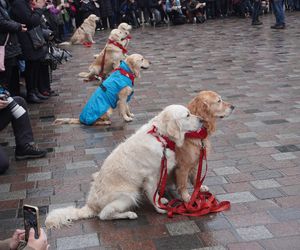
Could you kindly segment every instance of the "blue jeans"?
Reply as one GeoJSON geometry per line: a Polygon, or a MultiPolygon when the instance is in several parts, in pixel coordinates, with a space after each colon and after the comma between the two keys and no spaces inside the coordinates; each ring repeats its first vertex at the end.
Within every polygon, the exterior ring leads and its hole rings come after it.
{"type": "Polygon", "coordinates": [[[273,0],[272,2],[272,6],[273,10],[276,20],[276,25],[285,25],[285,16],[283,8],[284,2],[284,0],[273,0]]]}
{"type": "Polygon", "coordinates": [[[261,9],[261,0],[254,0],[253,8],[252,17],[252,22],[256,22],[259,21],[259,16],[261,9]]]}

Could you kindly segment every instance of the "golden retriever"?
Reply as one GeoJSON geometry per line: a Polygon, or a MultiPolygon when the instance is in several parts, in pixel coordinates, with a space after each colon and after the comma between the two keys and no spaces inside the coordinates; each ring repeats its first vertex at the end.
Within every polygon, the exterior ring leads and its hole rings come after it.
{"type": "Polygon", "coordinates": [[[96,43],[95,42],[93,39],[95,34],[96,25],[96,21],[100,20],[98,19],[100,18],[93,14],[90,15],[90,16],[86,18],[79,28],[75,31],[70,40],[70,42],[64,42],[59,44],[62,45],[67,45],[78,44],[82,44],[86,42],[92,43],[96,43]]]}
{"type": "MultiPolygon", "coordinates": [[[[187,189],[188,177],[190,176],[193,183],[195,185],[198,165],[201,143],[201,139],[190,139],[186,138],[182,147],[176,147],[176,156],[177,166],[175,171],[176,179],[176,183],[178,191],[184,201],[187,202],[191,199],[187,189]]],[[[215,131],[216,127],[216,118],[222,118],[228,116],[233,112],[234,106],[222,100],[221,96],[215,92],[211,91],[202,91],[188,104],[188,108],[192,114],[201,117],[203,120],[204,127],[206,128],[209,136],[215,131]]],[[[204,139],[204,145],[208,146],[209,144],[208,139],[204,139]]],[[[201,187],[202,191],[208,191],[208,187],[204,186],[201,187]]]]}
{"type": "MultiPolygon", "coordinates": [[[[132,94],[133,90],[131,87],[127,86],[122,88],[117,97],[118,101],[118,105],[121,115],[125,121],[129,122],[133,120],[134,114],[131,113],[127,100],[128,100],[128,96],[132,94]]],[[[149,61],[145,59],[142,55],[138,54],[133,54],[129,56],[124,61],[136,78],[140,78],[140,69],[147,69],[149,66],[149,61]]],[[[110,107],[107,111],[103,116],[99,117],[97,121],[92,124],[94,125],[107,125],[111,124],[109,117],[111,116],[113,107],[110,107]]],[[[55,120],[54,124],[79,124],[81,120],[70,118],[61,118],[55,120]]],[[[110,82],[110,79],[114,77],[114,74],[111,74],[109,78],[101,84],[106,86],[106,82],[110,82]]],[[[94,106],[92,109],[89,109],[89,112],[97,112],[97,110],[94,106]]],[[[86,121],[82,121],[86,119],[82,119],[81,121],[83,124],[92,125],[87,123],[86,121]]],[[[108,94],[110,95],[111,93],[109,90],[108,94]]],[[[97,89],[94,93],[97,94],[97,89]]],[[[102,98],[100,96],[96,98],[102,98]]]]}
{"type": "Polygon", "coordinates": [[[127,42],[126,36],[127,38],[128,34],[118,29],[113,29],[110,34],[107,42],[104,48],[94,61],[89,67],[89,72],[83,72],[79,73],[79,76],[85,78],[86,81],[92,80],[100,74],[100,76],[102,79],[107,77],[112,71],[114,69],[119,65],[120,61],[126,59],[126,51],[125,46],[127,42]],[[119,45],[120,46],[116,46],[116,44],[119,45]]]}
{"type": "MultiPolygon", "coordinates": [[[[164,140],[162,136],[166,136],[175,143],[179,147],[183,145],[185,132],[199,129],[202,125],[201,121],[198,117],[191,115],[189,110],[185,107],[180,105],[170,105],[152,119],[124,142],[119,145],[106,159],[98,172],[94,173],[90,191],[85,206],[81,208],[70,207],[54,210],[49,213],[46,219],[45,223],[48,229],[54,227],[58,228],[63,225],[69,225],[72,221],[97,216],[102,220],[125,219],[137,219],[137,213],[130,211],[130,207],[137,206],[144,191],[158,213],[165,213],[165,211],[157,207],[153,200],[153,196],[156,190],[160,173],[161,161],[164,149],[162,143],[157,140],[157,138],[148,132],[155,126],[157,129],[157,135],[162,140],[164,140]]],[[[166,155],[168,163],[168,170],[171,171],[175,164],[175,153],[169,149],[166,149],[166,155]]],[[[163,202],[166,203],[167,199],[163,198],[163,202]]]]}

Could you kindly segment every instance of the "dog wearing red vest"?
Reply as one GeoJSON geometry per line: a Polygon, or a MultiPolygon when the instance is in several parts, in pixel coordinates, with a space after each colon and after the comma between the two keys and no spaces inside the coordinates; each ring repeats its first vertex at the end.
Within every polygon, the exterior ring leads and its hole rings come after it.
{"type": "MultiPolygon", "coordinates": [[[[177,165],[175,170],[176,182],[177,189],[181,197],[185,202],[189,201],[191,197],[187,190],[188,180],[189,176],[194,186],[196,182],[197,170],[200,152],[200,147],[201,149],[203,143],[209,149],[210,146],[208,138],[211,135],[215,132],[216,128],[216,122],[218,118],[226,117],[230,115],[234,109],[234,106],[227,102],[223,101],[221,97],[218,93],[211,91],[202,91],[188,104],[188,108],[192,114],[201,117],[203,121],[204,126],[207,130],[208,137],[203,140],[199,139],[186,138],[182,147],[176,147],[176,157],[177,165]]],[[[201,187],[201,191],[208,191],[208,187],[204,186],[201,187]]]]}
{"type": "Polygon", "coordinates": [[[128,32],[125,32],[119,29],[113,29],[110,34],[107,42],[104,48],[99,55],[98,54],[93,63],[89,67],[89,72],[83,72],[79,73],[79,76],[85,78],[85,81],[90,81],[95,79],[95,75],[99,79],[103,80],[119,65],[120,61],[126,59],[127,51],[126,46],[128,42],[128,32]]]}
{"type": "MultiPolygon", "coordinates": [[[[52,210],[47,216],[45,223],[48,228],[58,228],[63,225],[70,225],[73,221],[97,216],[102,220],[125,219],[135,219],[139,216],[130,209],[136,206],[142,201],[143,194],[145,194],[158,213],[166,213],[166,211],[157,207],[157,201],[153,200],[154,195],[156,192],[161,169],[161,162],[163,155],[167,161],[169,172],[175,165],[175,156],[174,147],[170,148],[165,146],[167,140],[179,147],[184,143],[185,134],[189,131],[195,131],[202,127],[202,120],[198,117],[190,114],[190,111],[185,107],[181,105],[170,105],[143,126],[134,134],[116,148],[106,159],[98,172],[93,174],[93,180],[85,206],[81,208],[70,207],[52,210]]],[[[168,203],[168,199],[164,198],[160,202],[168,203]]]]}

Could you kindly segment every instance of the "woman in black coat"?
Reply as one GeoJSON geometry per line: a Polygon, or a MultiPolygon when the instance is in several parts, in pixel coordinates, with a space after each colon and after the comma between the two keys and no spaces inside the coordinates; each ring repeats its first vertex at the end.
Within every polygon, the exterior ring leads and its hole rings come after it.
{"type": "Polygon", "coordinates": [[[113,10],[111,2],[111,0],[98,0],[98,2],[100,5],[100,14],[102,22],[103,27],[106,29],[107,29],[107,20],[108,18],[110,28],[113,29],[113,27],[114,29],[112,20],[113,14],[113,10]]]}
{"type": "MultiPolygon", "coordinates": [[[[48,65],[44,62],[47,51],[48,48],[46,44],[44,46],[37,49],[34,48],[32,41],[28,32],[18,34],[20,44],[21,44],[24,59],[26,64],[25,73],[25,77],[27,93],[27,101],[34,103],[39,103],[47,99],[50,94],[50,85],[49,70],[48,65]]],[[[42,21],[43,8],[45,5],[45,0],[40,0],[39,2],[35,2],[33,7],[30,0],[12,0],[11,7],[12,18],[17,22],[25,24],[28,30],[30,30],[37,26],[41,25],[42,21]]]]}
{"type": "Polygon", "coordinates": [[[19,85],[19,75],[18,60],[18,56],[20,56],[22,52],[21,47],[18,41],[17,33],[21,32],[25,32],[27,30],[25,26],[12,20],[9,15],[8,12],[9,7],[8,3],[4,0],[0,0],[0,44],[4,46],[6,39],[7,41],[5,48],[5,71],[0,73],[0,84],[3,84],[9,91],[12,96],[19,95],[20,90],[19,85]]]}

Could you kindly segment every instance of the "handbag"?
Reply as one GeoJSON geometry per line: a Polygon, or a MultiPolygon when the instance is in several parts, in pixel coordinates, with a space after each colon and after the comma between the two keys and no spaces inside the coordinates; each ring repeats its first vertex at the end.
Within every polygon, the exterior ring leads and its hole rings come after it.
{"type": "Polygon", "coordinates": [[[9,39],[9,34],[8,32],[6,39],[6,40],[3,46],[0,46],[0,72],[6,71],[5,70],[5,47],[9,39]]]}
{"type": "Polygon", "coordinates": [[[38,49],[42,47],[46,44],[46,41],[45,41],[42,29],[40,25],[37,26],[29,30],[28,33],[32,42],[34,49],[38,49]]]}

